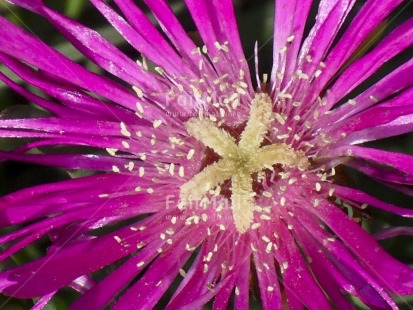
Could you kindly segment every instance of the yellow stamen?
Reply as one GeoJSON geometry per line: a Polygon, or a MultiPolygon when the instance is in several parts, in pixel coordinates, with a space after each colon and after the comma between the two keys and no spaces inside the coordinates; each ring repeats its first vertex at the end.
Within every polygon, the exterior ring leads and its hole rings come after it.
{"type": "Polygon", "coordinates": [[[253,181],[252,174],[259,172],[276,164],[280,164],[290,167],[297,167],[304,170],[309,166],[309,162],[302,152],[297,152],[284,143],[277,143],[261,147],[272,120],[272,100],[267,94],[261,93],[255,96],[251,103],[250,117],[242,134],[238,145],[233,137],[208,119],[191,118],[186,124],[186,129],[190,135],[212,149],[223,158],[208,166],[180,187],[180,198],[183,205],[196,200],[200,200],[212,189],[217,187],[230,178],[232,182],[232,191],[231,200],[234,223],[239,233],[245,233],[249,228],[253,219],[253,213],[255,208],[254,201],[253,181]]]}

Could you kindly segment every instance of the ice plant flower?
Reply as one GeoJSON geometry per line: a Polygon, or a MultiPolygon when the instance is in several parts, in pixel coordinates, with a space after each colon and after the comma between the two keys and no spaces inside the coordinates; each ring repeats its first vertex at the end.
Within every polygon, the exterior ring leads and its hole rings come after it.
{"type": "MultiPolygon", "coordinates": [[[[250,291],[254,291],[265,309],[352,309],[351,295],[373,309],[398,309],[391,295],[413,294],[413,270],[390,256],[361,226],[358,220],[368,208],[376,208],[411,218],[413,211],[384,202],[342,181],[342,165],[354,168],[383,184],[410,195],[413,182],[413,158],[408,155],[366,147],[362,143],[412,131],[413,60],[409,60],[359,94],[352,92],[389,60],[413,44],[413,20],[409,19],[398,26],[363,55],[355,56],[368,37],[395,9],[404,4],[403,0],[367,0],[348,27],[336,38],[356,0],[313,1],[309,0],[276,0],[275,6],[273,69],[253,83],[241,45],[231,0],[185,0],[204,44],[198,47],[183,29],[166,0],[144,0],[163,32],[153,25],[143,11],[130,0],[115,0],[116,9],[101,0],[90,0],[126,41],[144,56],[143,61],[133,61],[96,32],[47,7],[41,0],[9,0],[46,18],[83,54],[110,74],[102,76],[87,70],[1,16],[0,62],[34,88],[26,89],[2,72],[0,79],[11,88],[51,114],[46,117],[0,120],[0,137],[29,138],[21,147],[0,154],[0,158],[73,169],[97,171],[96,174],[28,188],[7,195],[0,200],[0,222],[2,227],[12,227],[0,239],[4,249],[0,256],[4,260],[47,234],[51,242],[44,257],[0,272],[0,288],[3,294],[19,298],[41,297],[35,307],[40,310],[62,287],[71,287],[82,293],[71,309],[150,309],[158,305],[161,298],[169,295],[166,309],[199,309],[210,301],[214,309],[225,309],[231,301],[236,309],[249,309],[250,291]],[[318,14],[307,36],[304,31],[312,4],[318,6],[318,14]],[[89,146],[76,153],[63,152],[61,146],[89,146]],[[96,277],[96,272],[108,266],[114,268],[104,277],[96,277]],[[150,71],[144,59],[148,59],[157,67],[150,71]]],[[[381,232],[378,237],[385,238],[409,231],[401,227],[381,232]]]]}

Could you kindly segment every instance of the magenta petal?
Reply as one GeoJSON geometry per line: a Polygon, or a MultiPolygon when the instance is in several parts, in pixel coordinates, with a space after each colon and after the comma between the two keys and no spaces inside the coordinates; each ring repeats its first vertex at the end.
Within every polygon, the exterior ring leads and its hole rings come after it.
{"type": "MultiPolygon", "coordinates": [[[[128,190],[134,187],[126,182],[130,177],[119,174],[107,174],[105,175],[95,175],[48,184],[36,186],[20,190],[0,198],[0,208],[8,207],[12,207],[27,203],[31,203],[33,200],[40,199],[40,200],[49,199],[55,204],[57,202],[52,199],[57,197],[65,203],[73,196],[69,195],[75,192],[85,192],[89,190],[94,190],[93,193],[97,194],[106,192],[113,187],[114,182],[121,187],[125,186],[128,190]],[[96,188],[95,183],[100,183],[100,188],[96,188]]],[[[83,196],[86,200],[91,197],[83,196]]]]}
{"type": "MultiPolygon", "coordinates": [[[[55,216],[62,213],[69,216],[69,221],[74,219],[67,212],[74,210],[80,211],[78,220],[89,216],[83,211],[87,209],[97,209],[98,214],[90,213],[89,217],[99,217],[99,212],[109,211],[112,209],[118,209],[118,214],[134,214],[155,212],[162,208],[158,203],[162,199],[151,196],[151,200],[153,203],[145,208],[137,208],[129,210],[122,210],[125,206],[139,203],[147,199],[148,195],[144,194],[130,195],[132,189],[126,187],[122,182],[115,189],[119,191],[113,197],[108,195],[109,189],[102,189],[94,191],[80,190],[79,194],[72,191],[64,192],[70,198],[62,197],[62,195],[51,195],[47,198],[35,197],[28,202],[12,205],[6,201],[1,201],[0,210],[0,214],[3,216],[0,221],[1,226],[13,225],[38,219],[49,216],[48,221],[58,220],[55,216]]],[[[21,235],[31,226],[28,226],[10,234],[13,235],[21,235]]],[[[0,240],[4,240],[5,236],[0,236],[0,240]]],[[[117,178],[111,178],[112,183],[117,178]]],[[[38,227],[42,228],[41,223],[38,227]]],[[[130,181],[130,178],[125,181],[130,181]]]]}
{"type": "Polygon", "coordinates": [[[346,166],[354,168],[372,178],[384,184],[391,184],[396,186],[401,184],[408,185],[413,184],[413,176],[409,174],[386,167],[378,167],[374,164],[359,159],[355,159],[346,162],[346,166]]]}
{"type": "Polygon", "coordinates": [[[324,293],[319,285],[313,277],[295,243],[292,233],[287,229],[287,225],[284,223],[279,223],[277,232],[284,243],[280,246],[280,256],[278,259],[280,265],[284,265],[282,276],[288,299],[296,300],[312,309],[319,307],[322,309],[329,309],[329,303],[324,293]]]}
{"type": "Polygon", "coordinates": [[[320,250],[320,246],[318,245],[316,240],[310,238],[309,232],[304,230],[305,228],[309,229],[309,227],[300,228],[302,224],[296,221],[294,227],[298,229],[303,246],[308,252],[306,253],[309,258],[312,270],[323,288],[331,299],[333,303],[341,309],[346,309],[350,310],[355,308],[351,304],[348,299],[343,296],[344,290],[350,288],[352,284],[347,280],[343,276],[336,268],[333,263],[324,252],[320,250]]]}
{"type": "Polygon", "coordinates": [[[224,58],[226,53],[218,49],[216,43],[223,44],[228,41],[229,54],[233,56],[227,60],[232,64],[224,66],[220,60],[214,65],[220,74],[228,73],[228,69],[232,69],[232,75],[234,75],[234,81],[240,75],[240,70],[244,72],[250,93],[252,90],[248,66],[245,59],[240,42],[233,10],[233,5],[231,0],[215,0],[211,1],[203,0],[185,0],[186,4],[192,16],[200,34],[208,50],[208,54],[211,58],[216,57],[224,58]]]}
{"type": "Polygon", "coordinates": [[[358,297],[367,305],[375,309],[391,309],[398,310],[397,306],[375,277],[369,273],[371,270],[360,264],[358,259],[350,252],[346,246],[325,230],[320,227],[317,223],[303,216],[299,216],[301,223],[298,225],[305,225],[305,229],[315,238],[312,241],[318,242],[318,247],[323,250],[317,249],[317,252],[321,253],[325,252],[330,260],[334,265],[339,273],[335,275],[335,279],[340,281],[343,291],[349,293],[358,297]]]}
{"type": "Polygon", "coordinates": [[[147,72],[141,70],[137,67],[135,62],[128,58],[119,50],[112,45],[96,32],[70,20],[50,10],[48,10],[46,15],[55,25],[60,31],[65,34],[70,42],[90,59],[97,63],[101,67],[118,77],[133,85],[137,85],[144,86],[149,89],[153,88],[158,90],[161,88],[156,78],[147,72]]]}
{"type": "MultiPolygon", "coordinates": [[[[251,260],[248,251],[245,255],[246,259],[241,266],[234,266],[234,269],[238,275],[237,277],[233,276],[228,276],[224,269],[222,273],[221,279],[224,283],[219,282],[219,285],[214,287],[216,291],[216,295],[214,299],[213,305],[213,309],[227,309],[231,297],[234,293],[234,309],[249,309],[249,281],[251,260]]],[[[224,256],[223,262],[217,260],[216,264],[228,264],[231,259],[224,256]]],[[[229,252],[228,255],[232,256],[229,252]]]]}
{"type": "Polygon", "coordinates": [[[91,120],[78,120],[51,117],[47,118],[23,119],[12,119],[0,120],[0,128],[5,129],[20,129],[36,131],[49,132],[65,134],[69,133],[74,134],[79,134],[83,133],[89,135],[94,134],[98,131],[106,136],[122,136],[119,123],[91,120]]]}
{"type": "Polygon", "coordinates": [[[402,173],[407,174],[408,176],[413,174],[413,156],[408,155],[394,152],[390,152],[382,150],[364,147],[354,146],[345,146],[347,147],[340,146],[335,149],[328,152],[328,156],[334,156],[338,157],[342,156],[346,156],[358,158],[370,161],[374,163],[381,164],[392,168],[398,170],[402,173]]]}
{"type": "Polygon", "coordinates": [[[332,132],[332,137],[335,141],[359,131],[390,123],[400,117],[405,116],[405,117],[413,115],[413,106],[409,103],[413,98],[413,88],[409,88],[396,97],[382,103],[376,105],[351,117],[349,117],[335,124],[330,126],[329,131],[332,132]]]}
{"type": "Polygon", "coordinates": [[[0,38],[0,51],[33,65],[62,79],[81,88],[92,91],[125,106],[134,108],[136,97],[128,90],[116,83],[86,70],[78,64],[68,59],[59,53],[53,50],[44,43],[33,37],[5,19],[0,17],[0,27],[9,29],[0,38]],[[67,71],[65,68],[71,68],[67,71]]]}
{"type": "Polygon", "coordinates": [[[92,155],[64,154],[43,154],[39,155],[29,154],[21,154],[0,152],[0,159],[18,160],[19,161],[52,166],[61,167],[68,169],[80,169],[102,171],[112,171],[113,166],[123,166],[129,162],[128,160],[106,156],[92,155]]]}
{"type": "Polygon", "coordinates": [[[324,86],[336,73],[345,62],[354,52],[371,32],[404,0],[381,1],[373,0],[367,0],[360,11],[352,21],[350,26],[328,56],[326,62],[328,65],[328,70],[320,76],[321,81],[317,87],[317,91],[321,90],[324,86]]]}
{"type": "Polygon", "coordinates": [[[271,78],[273,84],[277,83],[276,78],[277,71],[283,73],[282,88],[289,81],[298,61],[298,54],[303,36],[305,24],[312,4],[312,0],[304,1],[279,0],[275,2],[275,12],[274,29],[278,30],[274,32],[273,63],[271,78]],[[279,52],[284,46],[288,46],[286,53],[280,54],[279,52]],[[292,36],[294,36],[293,41],[288,43],[287,39],[292,36]]]}
{"type": "Polygon", "coordinates": [[[315,24],[303,44],[299,57],[302,62],[299,68],[308,75],[312,76],[318,67],[320,62],[323,61],[326,54],[329,48],[333,42],[338,32],[346,17],[349,13],[355,2],[355,0],[332,0],[328,1],[321,1],[319,6],[318,15],[315,24]],[[309,62],[305,60],[305,55],[311,55],[313,60],[309,62]]]}
{"type": "Polygon", "coordinates": [[[49,19],[50,22],[65,35],[70,42],[90,59],[94,61],[100,66],[109,72],[133,85],[140,85],[148,87],[159,86],[154,76],[152,76],[147,72],[145,72],[137,67],[135,62],[129,59],[121,52],[96,32],[80,24],[69,19],[55,11],[52,10],[43,5],[40,14],[49,19]]]}
{"type": "Polygon", "coordinates": [[[267,309],[283,309],[283,303],[281,293],[280,286],[277,273],[275,266],[274,258],[269,255],[260,255],[260,253],[265,253],[265,249],[261,242],[258,239],[257,246],[260,247],[258,252],[254,254],[255,266],[257,273],[257,277],[260,290],[260,293],[263,305],[267,309]],[[270,286],[273,289],[269,289],[270,286]]]}
{"type": "Polygon", "coordinates": [[[44,0],[9,0],[9,2],[27,9],[31,11],[35,12],[40,15],[44,14],[44,10],[46,7],[44,0]]]}
{"type": "Polygon", "coordinates": [[[53,102],[36,95],[28,91],[16,83],[0,72],[0,80],[4,82],[8,86],[19,94],[25,97],[31,101],[37,104],[37,105],[46,109],[52,113],[58,116],[65,116],[69,117],[75,113],[67,108],[58,106],[53,102]]]}
{"type": "Polygon", "coordinates": [[[78,298],[75,303],[71,305],[71,309],[75,310],[77,309],[81,310],[86,308],[91,309],[101,309],[105,307],[121,290],[125,288],[130,281],[139,274],[144,267],[138,268],[137,263],[144,262],[147,264],[153,260],[158,253],[156,249],[160,248],[165,241],[158,238],[157,240],[148,243],[143,249],[114,271],[104,279],[98,283],[85,294],[78,298]]]}
{"type": "Polygon", "coordinates": [[[210,11],[214,10],[212,1],[210,2],[203,0],[202,1],[186,0],[186,4],[192,16],[200,34],[204,42],[208,49],[209,53],[212,57],[218,55],[218,51],[214,44],[216,42],[222,43],[227,39],[223,35],[220,28],[220,23],[217,19],[217,16],[212,14],[210,11]]]}
{"type": "Polygon", "coordinates": [[[0,283],[5,283],[2,288],[4,294],[22,298],[29,298],[48,294],[68,284],[72,281],[80,276],[90,273],[116,261],[130,253],[136,249],[130,245],[135,245],[151,236],[153,229],[157,229],[156,225],[155,227],[144,231],[135,232],[131,231],[130,227],[124,227],[115,232],[97,238],[76,243],[66,247],[57,252],[38,260],[4,272],[0,276],[0,283]],[[82,260],[78,260],[78,253],[83,253],[82,260]],[[67,266],[63,270],[61,266],[67,266]]]}
{"type": "Polygon", "coordinates": [[[235,277],[232,277],[230,281],[229,281],[217,291],[212,307],[213,310],[218,309],[227,309],[232,293],[233,295],[235,282],[236,281],[235,277]]]}
{"type": "Polygon", "coordinates": [[[329,106],[331,106],[368,78],[370,76],[382,65],[393,57],[401,52],[405,49],[413,44],[413,19],[410,19],[398,27],[381,42],[370,52],[363,57],[357,60],[347,68],[334,84],[328,97],[329,106]]]}
{"type": "Polygon", "coordinates": [[[377,240],[392,238],[397,236],[406,235],[410,236],[413,235],[413,228],[411,227],[390,227],[392,228],[387,228],[373,234],[374,238],[377,240]]]}
{"type": "MultiPolygon", "coordinates": [[[[196,66],[202,58],[198,53],[191,53],[197,47],[191,39],[190,39],[185,30],[180,23],[171,8],[165,0],[144,0],[148,7],[149,7],[161,26],[163,30],[168,37],[172,42],[181,55],[185,55],[186,58],[191,59],[196,66]]],[[[118,1],[119,5],[126,8],[124,4],[130,1],[118,1]]]]}
{"type": "Polygon", "coordinates": [[[250,281],[251,265],[251,261],[247,260],[244,264],[244,266],[241,266],[239,274],[237,279],[235,285],[237,292],[235,293],[234,308],[241,310],[246,310],[250,309],[249,302],[250,281]]]}
{"type": "MultiPolygon", "coordinates": [[[[95,120],[56,118],[58,117],[51,117],[49,118],[19,119],[10,119],[0,120],[0,132],[3,137],[18,137],[45,138],[45,145],[69,144],[70,145],[86,145],[104,149],[111,148],[134,153],[145,152],[149,153],[152,149],[150,142],[151,127],[135,125],[128,125],[128,130],[134,132],[139,131],[146,135],[140,139],[132,137],[126,137],[121,132],[122,123],[95,120]],[[128,140],[128,145],[126,146],[122,142],[128,140]],[[141,143],[145,141],[148,143],[141,143]]],[[[159,141],[157,145],[164,145],[164,148],[171,148],[165,142],[159,141]]],[[[158,136],[165,135],[167,132],[162,132],[158,136]]],[[[114,162],[118,160],[114,158],[114,162]]]]}
{"type": "MultiPolygon", "coordinates": [[[[204,259],[213,248],[212,242],[208,242],[202,246],[197,258],[172,298],[168,305],[168,309],[173,309],[187,307],[197,308],[211,299],[216,294],[212,294],[208,289],[208,283],[215,283],[219,276],[222,258],[212,255],[212,261],[207,263],[210,268],[208,268],[208,272],[204,272],[204,268],[205,264],[204,259]]],[[[227,275],[224,277],[226,281],[220,280],[220,286],[226,282],[230,282],[231,277],[227,275]]],[[[218,289],[216,284],[214,290],[218,289]]]]}
{"type": "Polygon", "coordinates": [[[175,278],[185,263],[190,257],[191,253],[185,249],[185,241],[176,243],[173,251],[166,255],[160,256],[153,262],[140,280],[126,291],[124,295],[116,302],[113,309],[139,308],[141,304],[148,307],[148,309],[153,308],[175,278]]]}
{"type": "MultiPolygon", "coordinates": [[[[50,96],[61,101],[61,105],[52,102],[45,104],[46,99],[36,100],[34,94],[29,94],[29,91],[18,90],[22,95],[63,118],[79,119],[86,118],[90,120],[92,114],[94,119],[121,119],[125,121],[131,119],[131,114],[133,115],[133,120],[136,120],[136,115],[129,113],[128,115],[123,109],[111,106],[87,94],[72,86],[57,82],[53,76],[48,76],[45,72],[41,72],[34,70],[28,66],[7,55],[0,53],[0,60],[11,70],[23,79],[32,85],[37,87],[50,96]]],[[[11,84],[6,79],[5,83],[11,84]]]]}
{"type": "Polygon", "coordinates": [[[47,304],[53,297],[56,293],[57,292],[53,292],[51,293],[46,295],[40,298],[36,303],[31,309],[32,310],[41,310],[45,308],[47,304]]]}
{"type": "Polygon", "coordinates": [[[25,8],[33,11],[39,14],[41,14],[44,4],[43,0],[10,0],[9,2],[13,3],[14,4],[25,8]]]}
{"type": "Polygon", "coordinates": [[[108,6],[102,0],[92,0],[95,6],[108,20],[129,43],[146,57],[162,68],[171,75],[177,75],[192,74],[181,58],[164,38],[160,34],[144,13],[132,2],[128,0],[120,1],[115,1],[127,18],[131,26],[128,25],[125,20],[118,15],[108,6]],[[156,41],[156,46],[152,43],[156,41]]]}
{"type": "Polygon", "coordinates": [[[250,85],[249,77],[250,77],[248,66],[246,62],[240,39],[236,19],[234,13],[233,2],[230,0],[213,0],[213,5],[210,10],[215,12],[220,23],[220,30],[229,42],[230,49],[234,56],[235,60],[240,62],[242,68],[245,72],[248,84],[250,85]]]}
{"type": "Polygon", "coordinates": [[[362,204],[366,204],[379,209],[399,215],[404,217],[413,218],[413,210],[408,209],[399,207],[388,203],[383,202],[378,199],[371,196],[363,192],[356,189],[340,186],[335,186],[335,194],[339,197],[349,201],[354,201],[362,204]]]}
{"type": "Polygon", "coordinates": [[[322,203],[317,211],[317,215],[335,232],[360,260],[372,274],[376,275],[377,281],[392,292],[400,294],[409,294],[413,293],[413,270],[407,266],[397,261],[388,254],[382,250],[378,243],[372,238],[355,222],[348,218],[334,205],[322,203]]]}
{"type": "Polygon", "coordinates": [[[396,119],[385,124],[367,128],[358,131],[350,134],[350,135],[340,141],[341,143],[352,144],[360,144],[366,142],[373,141],[396,136],[412,132],[413,128],[413,115],[409,115],[398,116],[396,119]]]}
{"type": "MultiPolygon", "coordinates": [[[[401,90],[404,90],[413,85],[413,78],[410,73],[413,67],[413,60],[410,60],[398,67],[354,99],[356,102],[356,106],[352,105],[348,102],[338,107],[332,111],[331,115],[327,115],[320,120],[320,124],[327,124],[331,122],[331,120],[339,120],[351,116],[372,106],[379,102],[383,101],[387,98],[401,90]]],[[[332,93],[327,93],[327,104],[326,109],[331,108],[336,103],[329,99],[332,93]]]]}
{"type": "Polygon", "coordinates": [[[211,237],[206,239],[197,257],[169,303],[167,309],[177,309],[185,307],[197,309],[209,301],[218,293],[219,299],[213,305],[226,304],[227,290],[233,290],[233,285],[240,271],[240,269],[248,259],[250,250],[245,243],[244,237],[240,236],[240,242],[234,245],[231,235],[227,238],[223,235],[215,233],[211,233],[211,237]],[[214,251],[215,245],[223,251],[214,251]],[[232,253],[238,253],[240,257],[234,257],[232,253]],[[213,290],[209,289],[213,283],[213,290]],[[211,257],[207,260],[206,261],[206,257],[211,257]]]}
{"type": "MultiPolygon", "coordinates": [[[[158,211],[163,208],[156,207],[152,205],[148,206],[142,205],[149,199],[143,195],[140,197],[134,197],[128,196],[115,198],[105,201],[98,202],[94,204],[82,204],[77,207],[62,214],[54,214],[50,217],[26,226],[23,228],[5,235],[0,238],[0,243],[15,242],[0,254],[0,260],[4,260],[29,244],[35,241],[44,235],[51,232],[52,230],[56,230],[69,225],[75,220],[82,223],[81,227],[70,235],[68,241],[62,241],[64,238],[60,236],[61,241],[63,242],[63,246],[81,232],[85,232],[94,228],[99,227],[103,224],[108,224],[112,222],[117,221],[144,214],[152,213],[158,211]],[[135,208],[129,208],[125,210],[125,206],[134,204],[135,208]]],[[[38,207],[35,204],[34,208],[38,207]]]]}

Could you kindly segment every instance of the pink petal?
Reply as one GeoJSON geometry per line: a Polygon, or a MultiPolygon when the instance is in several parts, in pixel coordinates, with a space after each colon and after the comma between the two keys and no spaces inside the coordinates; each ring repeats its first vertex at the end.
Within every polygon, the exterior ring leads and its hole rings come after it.
{"type": "Polygon", "coordinates": [[[384,1],[368,0],[353,20],[340,40],[330,53],[325,61],[328,65],[327,70],[320,77],[320,82],[315,91],[318,94],[325,85],[338,71],[345,62],[355,51],[372,31],[404,0],[388,0],[384,1]]]}
{"type": "Polygon", "coordinates": [[[9,30],[0,37],[0,51],[30,64],[40,69],[53,74],[68,83],[93,92],[125,106],[130,108],[135,109],[136,96],[132,94],[132,91],[127,89],[119,84],[86,70],[78,64],[68,59],[39,40],[30,35],[2,17],[0,17],[0,27],[9,30]]]}
{"type": "Polygon", "coordinates": [[[284,82],[280,85],[281,89],[285,86],[286,82],[290,80],[292,74],[296,67],[298,54],[303,36],[305,26],[312,3],[312,0],[305,1],[299,0],[280,0],[275,2],[275,8],[274,31],[273,62],[272,72],[271,74],[272,84],[284,82]],[[283,72],[283,81],[277,81],[276,74],[278,72],[283,72]],[[286,46],[288,46],[286,53],[279,53],[281,49],[286,46]],[[293,40],[290,44],[287,40],[292,35],[294,36],[293,40]]]}
{"type": "Polygon", "coordinates": [[[413,19],[409,19],[384,38],[373,50],[361,58],[353,62],[343,73],[332,86],[331,91],[327,97],[328,105],[324,108],[328,109],[332,107],[338,100],[342,98],[352,90],[359,85],[379,69],[382,65],[401,52],[413,44],[413,19]]]}
{"type": "Polygon", "coordinates": [[[399,262],[393,258],[381,248],[377,242],[371,237],[355,222],[346,216],[335,206],[325,202],[320,204],[320,207],[316,209],[317,216],[325,222],[339,237],[358,258],[372,275],[374,275],[377,280],[382,286],[395,293],[400,294],[409,294],[413,293],[413,270],[407,266],[399,262]]]}
{"type": "MultiPolygon", "coordinates": [[[[114,27],[129,43],[146,57],[162,68],[171,75],[183,75],[192,74],[187,65],[183,62],[181,58],[164,38],[160,34],[144,13],[132,2],[128,0],[116,1],[117,4],[129,21],[130,25],[119,15],[101,0],[92,0],[93,5],[103,14],[114,27]],[[156,41],[156,45],[152,44],[156,41]]],[[[159,88],[157,91],[160,92],[159,88]]]]}
{"type": "Polygon", "coordinates": [[[90,309],[102,309],[132,281],[142,270],[144,266],[138,268],[137,263],[144,262],[147,266],[158,254],[157,249],[162,247],[163,241],[159,238],[147,243],[144,248],[115,270],[112,272],[104,279],[99,282],[85,294],[76,300],[74,304],[71,305],[71,309],[75,310],[90,309]]]}
{"type": "Polygon", "coordinates": [[[403,208],[384,202],[361,191],[356,189],[335,185],[335,195],[348,201],[354,201],[362,204],[366,204],[379,209],[396,214],[401,216],[410,218],[413,217],[413,210],[407,209],[408,208],[403,208]]]}
{"type": "MultiPolygon", "coordinates": [[[[112,233],[93,239],[79,242],[63,248],[59,251],[51,255],[4,272],[0,276],[1,288],[4,294],[22,298],[28,298],[46,295],[64,286],[68,285],[72,281],[82,275],[88,274],[114,262],[123,257],[126,256],[135,250],[134,245],[146,240],[160,229],[166,229],[163,220],[161,225],[157,225],[155,221],[151,221],[151,227],[143,231],[131,231],[130,226],[122,228],[112,233]],[[78,258],[78,253],[83,253],[81,261],[78,258]],[[61,266],[65,266],[64,270],[61,266]]],[[[149,217],[141,223],[148,222],[149,217]]],[[[166,216],[162,213],[161,217],[166,216]]]]}

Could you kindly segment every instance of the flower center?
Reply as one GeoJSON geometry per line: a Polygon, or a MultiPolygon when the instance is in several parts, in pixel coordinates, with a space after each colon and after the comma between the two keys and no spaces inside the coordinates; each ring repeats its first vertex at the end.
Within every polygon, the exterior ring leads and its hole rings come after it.
{"type": "Polygon", "coordinates": [[[273,169],[274,165],[280,164],[284,166],[305,169],[309,166],[309,162],[302,152],[295,151],[292,147],[283,143],[276,143],[262,146],[265,136],[272,121],[272,110],[273,104],[271,99],[266,93],[257,93],[251,103],[250,116],[245,128],[241,134],[239,142],[226,131],[211,121],[206,119],[191,118],[186,124],[186,129],[190,135],[212,150],[220,156],[219,160],[205,167],[190,180],[180,187],[180,198],[183,205],[193,201],[202,199],[211,190],[221,185],[227,180],[231,180],[231,206],[235,226],[240,233],[244,233],[248,230],[253,219],[256,193],[253,189],[253,179],[252,175],[265,169],[273,169]]]}

